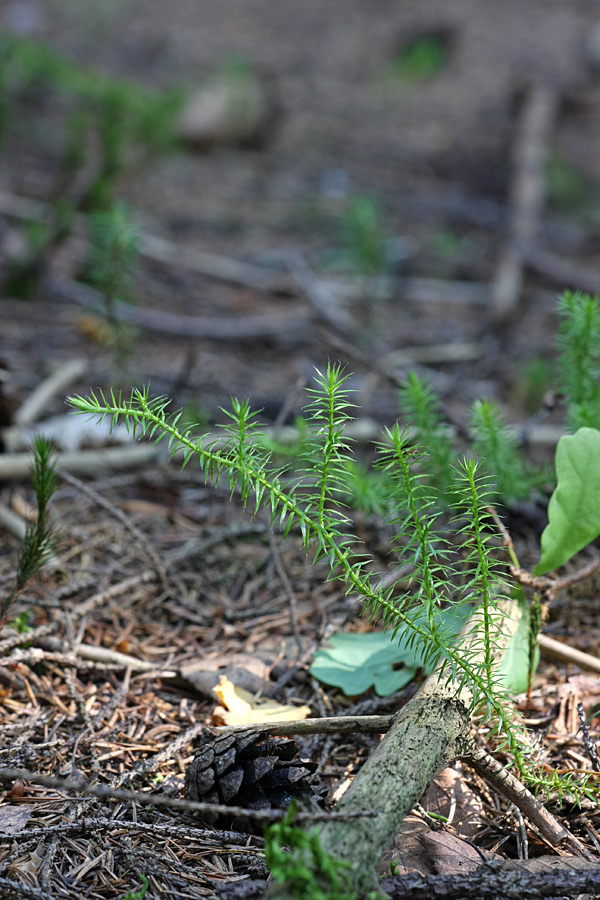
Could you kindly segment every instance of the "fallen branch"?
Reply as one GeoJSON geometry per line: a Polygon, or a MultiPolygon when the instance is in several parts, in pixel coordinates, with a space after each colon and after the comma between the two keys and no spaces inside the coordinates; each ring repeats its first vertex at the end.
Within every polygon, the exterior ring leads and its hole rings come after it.
{"type": "MultiPolygon", "coordinates": [[[[100,472],[109,472],[115,469],[140,467],[156,460],[161,450],[151,443],[137,443],[120,447],[112,447],[96,450],[85,450],[74,452],[56,454],[55,461],[57,471],[65,470],[74,474],[89,475],[96,475],[100,472]]],[[[16,453],[14,454],[0,455],[0,480],[19,479],[28,477],[33,457],[30,453],[16,453]]]]}
{"type": "MultiPolygon", "coordinates": [[[[54,789],[65,793],[109,799],[148,806],[168,808],[186,812],[210,813],[256,820],[260,822],[269,823],[280,820],[286,815],[286,811],[278,809],[264,810],[253,810],[240,807],[178,799],[160,794],[114,788],[107,785],[90,784],[88,779],[68,779],[40,774],[26,769],[4,767],[0,769],[0,781],[9,782],[20,780],[54,789]]],[[[321,821],[331,819],[345,819],[357,817],[373,820],[378,814],[372,810],[357,812],[302,812],[297,814],[297,819],[304,821],[321,821]]]]}
{"type": "MultiPolygon", "coordinates": [[[[307,333],[310,317],[310,313],[273,313],[262,315],[237,317],[199,316],[189,316],[138,307],[116,300],[114,307],[115,315],[118,320],[152,331],[188,338],[192,337],[210,340],[240,341],[274,337],[295,339],[307,333]]],[[[102,295],[92,287],[64,278],[52,277],[48,282],[48,286],[54,293],[71,301],[92,309],[102,309],[102,295]]]]}
{"type": "Polygon", "coordinates": [[[538,82],[529,87],[523,105],[517,131],[513,160],[513,175],[510,190],[510,215],[508,239],[497,269],[492,288],[492,312],[496,321],[506,320],[517,304],[521,290],[523,275],[524,251],[533,241],[538,230],[544,201],[545,183],[544,168],[548,144],[558,107],[558,92],[549,84],[538,82]]]}
{"type": "Polygon", "coordinates": [[[538,643],[542,651],[549,656],[560,661],[577,665],[581,668],[590,671],[600,674],[600,659],[584,652],[571,647],[563,642],[553,639],[541,633],[538,637],[538,643]]]}
{"type": "Polygon", "coordinates": [[[510,897],[547,898],[574,898],[581,894],[597,895],[600,888],[600,869],[597,863],[587,863],[583,869],[572,865],[580,860],[561,860],[560,867],[553,870],[529,872],[520,868],[515,868],[495,860],[484,863],[473,871],[448,875],[407,875],[383,879],[382,886],[392,900],[429,900],[433,897],[443,900],[497,900],[510,897]]]}

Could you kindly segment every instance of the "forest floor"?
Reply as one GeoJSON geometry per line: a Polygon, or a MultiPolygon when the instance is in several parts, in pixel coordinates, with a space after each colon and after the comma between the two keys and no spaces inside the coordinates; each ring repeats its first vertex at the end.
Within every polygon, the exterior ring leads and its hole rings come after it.
{"type": "MultiPolygon", "coordinates": [[[[278,101],[256,147],[216,146],[206,153],[182,148],[131,162],[118,180],[117,195],[131,209],[146,240],[135,276],[136,322],[118,359],[104,320],[78,280],[82,236],[69,240],[49,259],[35,295],[26,300],[0,293],[0,410],[5,474],[0,464],[0,505],[17,519],[2,518],[0,587],[7,594],[14,581],[20,529],[34,501],[29,479],[17,459],[29,432],[47,425],[61,450],[84,460],[87,448],[109,442],[66,423],[65,394],[145,384],[211,431],[233,397],[250,398],[264,425],[280,429],[299,417],[315,372],[332,360],[345,366],[367,439],[360,452],[399,416],[398,387],[411,369],[428,378],[460,440],[465,440],[472,401],[486,397],[498,402],[535,460],[550,461],[565,421],[559,398],[553,397],[557,295],[565,289],[600,291],[600,171],[600,86],[593,44],[600,34],[596,3],[550,0],[494,4],[372,0],[220,0],[109,0],[90,10],[71,0],[0,2],[0,29],[19,29],[82,65],[153,88],[195,88],[232,60],[247,60],[261,71],[278,101]],[[375,249],[384,248],[385,264],[375,272],[360,268],[364,244],[350,233],[357,202],[374,212],[375,249]],[[410,41],[424,36],[443,46],[444,64],[422,77],[401,60],[410,41]],[[49,376],[72,365],[75,374],[49,396],[33,422],[22,415],[26,401],[49,376]]],[[[5,627],[0,636],[0,766],[112,788],[112,799],[68,792],[57,782],[14,781],[0,802],[0,892],[3,896],[125,898],[148,878],[150,897],[260,897],[266,875],[259,827],[249,836],[236,820],[208,821],[180,805],[184,778],[204,726],[216,721],[214,686],[220,675],[288,704],[307,704],[313,717],[393,713],[415,693],[415,684],[389,697],[346,697],[309,677],[311,657],[331,625],[355,632],[372,628],[321,563],[307,561],[299,535],[269,537],[268,518],[249,516],[224,488],[211,488],[193,468],[181,472],[157,453],[137,462],[125,441],[123,469],[104,460],[72,467],[52,506],[63,540],[56,561],[25,590],[10,613],[30,630],[5,627]],[[165,804],[140,806],[120,790],[150,790],[165,804]]],[[[414,817],[413,827],[433,833],[424,809],[448,816],[446,854],[405,833],[381,865],[447,874],[458,834],[478,862],[480,849],[508,858],[545,857],[552,852],[537,832],[473,773],[461,766],[445,771],[414,817]]],[[[62,138],[50,95],[30,95],[0,148],[0,265],[22,239],[21,201],[51,202],[62,138]]],[[[590,770],[575,711],[579,701],[589,710],[600,698],[600,681],[574,666],[542,657],[530,708],[552,766],[590,770]]],[[[298,737],[299,757],[312,760],[312,779],[330,797],[358,769],[380,737],[356,734],[298,737]]],[[[600,653],[598,583],[589,581],[554,602],[544,632],[592,656],[600,653]]],[[[522,566],[534,568],[545,518],[543,502],[513,508],[508,519],[522,566]]],[[[393,556],[388,526],[367,515],[357,525],[382,573],[393,556]]],[[[593,853],[599,852],[597,809],[566,810],[572,829],[593,853]]]]}

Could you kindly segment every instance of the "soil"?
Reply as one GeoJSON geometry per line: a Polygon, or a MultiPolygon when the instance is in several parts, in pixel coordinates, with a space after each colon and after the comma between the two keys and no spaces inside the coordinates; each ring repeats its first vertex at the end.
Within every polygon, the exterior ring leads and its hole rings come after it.
{"type": "MultiPolygon", "coordinates": [[[[315,369],[339,361],[350,371],[362,419],[389,426],[398,418],[397,386],[410,367],[426,375],[440,395],[449,422],[464,435],[472,401],[483,396],[499,401],[510,422],[532,435],[540,422],[563,427],[564,413],[543,407],[543,395],[553,388],[557,294],[590,284],[600,239],[599,196],[600,110],[594,42],[600,32],[597,5],[589,0],[516,2],[351,0],[220,0],[106,0],[92,8],[71,0],[16,0],[0,3],[0,27],[19,29],[89,67],[159,90],[179,85],[194,90],[230,60],[243,57],[260,71],[277,99],[278,114],[254,148],[218,147],[204,153],[183,149],[132,161],[118,183],[118,197],[132,209],[141,232],[168,240],[188,260],[207,252],[257,266],[278,285],[265,291],[242,279],[216,278],[175,258],[170,264],[144,256],[135,278],[136,309],[209,319],[226,328],[260,316],[267,333],[206,339],[139,325],[129,333],[126,358],[117,362],[96,312],[60,285],[76,283],[85,251],[80,235],[55,254],[34,298],[0,297],[3,424],[8,429],[28,396],[55,369],[73,357],[84,361],[83,373],[68,392],[145,384],[212,428],[233,396],[249,397],[266,425],[291,423],[299,415],[315,369]],[[533,242],[553,260],[568,261],[587,273],[584,285],[558,280],[548,266],[526,266],[516,304],[500,322],[493,314],[491,286],[511,237],[514,161],[524,97],[539,83],[556,92],[559,109],[544,152],[568,184],[546,171],[547,202],[533,242]],[[343,225],[355,197],[378,201],[388,255],[385,279],[366,280],[350,265],[343,225]],[[401,77],[396,66],[403,47],[416,36],[440,33],[446,41],[447,65],[425,78],[401,77]],[[334,294],[327,316],[299,280],[298,256],[334,294]],[[290,325],[268,331],[281,317],[290,325]]],[[[68,777],[101,773],[115,787],[130,784],[132,769],[141,788],[158,774],[177,792],[194,751],[190,726],[209,720],[214,703],[180,673],[197,659],[228,660],[232,653],[258,653],[275,666],[280,652],[293,656],[294,633],[306,649],[332,620],[349,617],[342,589],[306,560],[297,538],[274,551],[260,517],[253,525],[223,490],[207,489],[200,477],[157,463],[139,472],[86,477],[92,496],[71,483],[61,488],[55,503],[67,547],[57,567],[19,597],[14,614],[29,610],[42,658],[0,642],[0,701],[7,716],[1,763],[68,777]],[[109,659],[84,663],[75,650],[80,643],[125,653],[176,671],[178,678],[137,673],[109,659]],[[106,590],[155,569],[155,558],[131,527],[138,527],[169,571],[167,586],[135,582],[111,599],[106,590]],[[295,622],[277,564],[280,554],[296,600],[295,622]]],[[[115,897],[140,886],[135,872],[147,872],[157,896],[209,896],[238,876],[264,875],[258,839],[201,835],[196,820],[160,811],[121,846],[105,801],[69,800],[55,787],[28,786],[9,797],[14,808],[33,813],[17,830],[23,851],[9,847],[0,803],[2,877],[57,895],[115,897]],[[169,861],[153,862],[163,826],[171,829],[169,861]],[[75,826],[87,816],[97,822],[92,843],[75,826]],[[42,828],[43,854],[26,835],[31,827],[42,828]],[[72,822],[72,838],[59,838],[59,825],[72,822]]],[[[2,147],[1,194],[48,202],[56,179],[57,119],[47,98],[41,97],[2,147]]],[[[557,606],[547,629],[591,653],[599,651],[600,625],[586,593],[557,606]]],[[[332,698],[303,672],[278,699],[312,703],[314,715],[385,710],[385,702],[332,698]]],[[[356,766],[371,738],[333,744],[317,739],[300,749],[318,759],[331,782],[356,766]]],[[[512,515],[522,565],[533,566],[544,511],[519,508],[512,515]]],[[[550,709],[569,673],[546,662],[540,681],[539,706],[550,709]]],[[[0,554],[3,590],[14,575],[19,539],[5,533],[0,554]]],[[[0,486],[4,505],[32,503],[26,478],[0,486]]],[[[365,521],[362,536],[382,561],[389,551],[386,532],[365,521]]],[[[19,235],[19,220],[6,213],[0,226],[3,253],[19,235]]],[[[42,419],[64,414],[64,392],[49,399],[42,419]]],[[[554,446],[533,440],[531,453],[551,460],[554,446]]],[[[580,696],[592,697],[596,688],[580,687],[580,696]]],[[[348,627],[368,627],[357,615],[348,627]]]]}

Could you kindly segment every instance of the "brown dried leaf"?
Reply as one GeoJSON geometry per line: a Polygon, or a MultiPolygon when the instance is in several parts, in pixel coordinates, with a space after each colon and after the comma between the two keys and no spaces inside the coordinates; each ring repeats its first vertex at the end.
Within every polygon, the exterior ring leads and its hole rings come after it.
{"type": "Polygon", "coordinates": [[[23,830],[27,823],[33,811],[33,806],[2,804],[0,806],[0,832],[11,833],[17,833],[23,830]]]}

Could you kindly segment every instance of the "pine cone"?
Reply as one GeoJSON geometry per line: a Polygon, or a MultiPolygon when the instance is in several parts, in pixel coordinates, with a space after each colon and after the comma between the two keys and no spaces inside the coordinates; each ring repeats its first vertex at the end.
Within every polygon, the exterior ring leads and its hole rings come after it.
{"type": "MultiPolygon", "coordinates": [[[[313,798],[314,793],[307,779],[316,769],[316,764],[308,760],[297,758],[298,748],[293,740],[286,738],[274,738],[254,729],[226,734],[207,728],[203,736],[201,747],[186,772],[185,791],[190,800],[205,802],[236,805],[258,810],[287,807],[293,798],[313,798]]],[[[219,827],[233,827],[230,820],[204,814],[202,818],[219,827]]],[[[249,831],[250,820],[234,823],[249,831]]]]}

